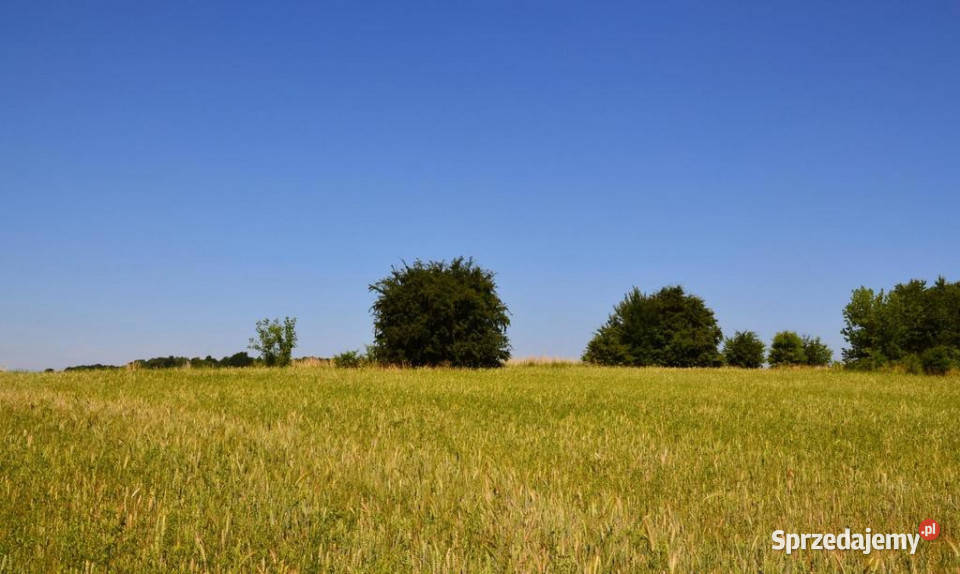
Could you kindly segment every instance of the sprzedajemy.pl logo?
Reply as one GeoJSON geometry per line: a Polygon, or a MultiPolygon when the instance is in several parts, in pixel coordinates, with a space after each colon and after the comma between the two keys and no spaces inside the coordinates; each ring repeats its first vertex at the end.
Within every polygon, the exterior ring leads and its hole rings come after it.
{"type": "Polygon", "coordinates": [[[868,555],[874,551],[896,550],[903,551],[908,550],[912,555],[916,552],[920,538],[931,542],[940,535],[940,525],[932,519],[927,519],[920,523],[917,533],[873,533],[871,528],[866,528],[864,532],[853,532],[848,528],[839,533],[788,533],[783,530],[775,530],[771,535],[773,550],[784,551],[788,555],[799,550],[825,550],[858,551],[868,555]]]}

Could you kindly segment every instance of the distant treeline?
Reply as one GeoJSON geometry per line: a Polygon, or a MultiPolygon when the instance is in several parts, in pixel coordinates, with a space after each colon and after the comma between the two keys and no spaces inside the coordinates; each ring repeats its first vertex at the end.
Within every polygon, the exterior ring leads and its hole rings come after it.
{"type": "Polygon", "coordinates": [[[239,352],[218,360],[209,355],[204,358],[195,357],[191,358],[172,356],[147,359],[134,361],[132,365],[135,368],[156,369],[188,367],[193,368],[214,368],[229,367],[234,368],[255,366],[257,359],[249,356],[247,352],[239,352]]]}
{"type": "Polygon", "coordinates": [[[232,355],[226,356],[219,360],[209,355],[204,358],[197,357],[191,358],[179,356],[170,356],[136,360],[124,366],[98,364],[70,366],[63,370],[67,371],[111,370],[123,368],[142,369],[158,369],[181,368],[187,367],[192,368],[238,368],[255,366],[261,361],[250,356],[245,352],[240,352],[232,355]]]}
{"type": "MultiPolygon", "coordinates": [[[[113,365],[107,365],[96,363],[97,364],[69,366],[64,369],[64,371],[80,371],[103,370],[113,370],[123,368],[119,366],[113,365]]],[[[49,372],[53,371],[53,369],[45,369],[49,372]]]]}
{"type": "MultiPolygon", "coordinates": [[[[371,365],[391,365],[404,367],[443,366],[473,368],[502,366],[511,356],[506,330],[510,323],[508,307],[498,296],[493,273],[462,257],[450,261],[417,262],[392,269],[389,275],[368,288],[378,296],[373,306],[374,340],[364,353],[349,350],[330,359],[291,359],[297,343],[296,318],[258,320],[248,348],[260,355],[254,359],[244,351],[218,360],[208,355],[203,359],[170,356],[134,361],[127,368],[160,369],[168,368],[281,367],[296,363],[356,367],[371,365]]],[[[820,338],[785,330],[775,333],[768,349],[755,331],[739,331],[725,339],[712,309],[701,299],[675,284],[647,294],[634,286],[615,307],[605,323],[596,330],[581,358],[587,364],[630,367],[759,367],[826,366],[833,364],[833,352],[820,338]]],[[[866,370],[892,368],[913,373],[944,374],[960,365],[960,282],[949,283],[941,276],[933,285],[919,279],[896,285],[889,293],[861,287],[853,291],[850,302],[843,310],[845,326],[842,332],[850,347],[843,350],[843,367],[866,370]]],[[[70,367],[66,370],[114,369],[120,367],[99,364],[70,367]]]]}

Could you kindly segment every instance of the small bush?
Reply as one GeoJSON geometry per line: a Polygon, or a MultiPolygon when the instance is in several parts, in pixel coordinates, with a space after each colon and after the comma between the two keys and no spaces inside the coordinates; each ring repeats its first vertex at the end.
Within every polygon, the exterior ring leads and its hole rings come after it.
{"type": "Polygon", "coordinates": [[[929,349],[922,353],[921,360],[923,370],[926,374],[937,375],[946,375],[953,365],[955,352],[952,348],[940,345],[929,349]]]}
{"type": "Polygon", "coordinates": [[[733,367],[750,368],[761,368],[765,355],[765,345],[753,331],[741,332],[737,331],[733,337],[725,340],[722,353],[726,364],[733,367]]]}
{"type": "Polygon", "coordinates": [[[333,364],[336,368],[358,368],[363,366],[367,359],[357,351],[351,350],[336,355],[332,358],[333,364]]]}

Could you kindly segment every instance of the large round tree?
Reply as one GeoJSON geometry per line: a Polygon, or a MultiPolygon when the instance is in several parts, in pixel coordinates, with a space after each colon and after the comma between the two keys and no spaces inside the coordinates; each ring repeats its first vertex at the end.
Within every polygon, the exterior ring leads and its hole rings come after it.
{"type": "Polygon", "coordinates": [[[509,321],[507,308],[497,295],[493,273],[474,264],[473,260],[460,257],[448,263],[442,261],[420,262],[392,269],[389,275],[368,287],[379,296],[372,308],[374,319],[374,344],[371,350],[374,359],[382,363],[415,366],[498,367],[510,357],[506,331],[509,321]]]}
{"type": "Polygon", "coordinates": [[[644,294],[637,288],[632,289],[614,309],[607,322],[595,334],[582,357],[585,362],[606,365],[689,367],[719,366],[723,361],[717,347],[723,337],[712,312],[699,297],[687,295],[680,286],[669,286],[651,295],[644,294]]]}

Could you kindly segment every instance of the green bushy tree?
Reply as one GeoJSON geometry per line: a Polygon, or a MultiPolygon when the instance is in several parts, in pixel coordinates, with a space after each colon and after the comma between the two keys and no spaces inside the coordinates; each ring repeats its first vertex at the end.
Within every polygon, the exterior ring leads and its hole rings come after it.
{"type": "Polygon", "coordinates": [[[442,261],[420,262],[392,269],[389,275],[368,287],[378,295],[372,309],[374,319],[374,343],[368,355],[381,363],[414,366],[448,366],[481,368],[501,366],[511,355],[506,330],[509,324],[508,310],[497,294],[493,273],[477,266],[472,260],[459,257],[448,263],[442,261]]]}
{"type": "Polygon", "coordinates": [[[264,319],[256,322],[257,338],[250,338],[249,348],[258,352],[265,366],[287,366],[291,363],[292,351],[297,345],[297,336],[295,330],[296,318],[285,317],[282,324],[278,319],[264,319]]]}
{"type": "Polygon", "coordinates": [[[670,286],[648,296],[635,287],[628,292],[590,342],[582,357],[585,362],[606,365],[692,367],[721,365],[723,360],[717,348],[723,336],[712,312],[699,297],[686,294],[681,286],[670,286]]]}
{"type": "Polygon", "coordinates": [[[854,290],[843,313],[845,324],[842,332],[849,346],[842,351],[843,361],[848,367],[871,369],[893,364],[913,370],[926,351],[939,346],[960,351],[960,282],[950,283],[940,276],[931,286],[921,279],[898,284],[889,292],[876,292],[864,286],[854,290]]]}
{"type": "Polygon", "coordinates": [[[781,331],[776,334],[773,339],[768,357],[768,362],[771,367],[798,365],[803,365],[808,362],[804,353],[804,341],[798,334],[792,331],[781,331]]]}
{"type": "Polygon", "coordinates": [[[729,366],[745,368],[761,368],[765,358],[765,345],[753,331],[737,331],[733,337],[725,340],[723,351],[724,362],[729,366]]]}
{"type": "Polygon", "coordinates": [[[804,336],[802,339],[803,353],[806,365],[815,366],[828,366],[832,362],[833,354],[832,350],[817,337],[804,336]]]}
{"type": "Polygon", "coordinates": [[[888,329],[886,324],[885,297],[882,291],[878,294],[865,286],[852,291],[851,300],[844,309],[843,313],[845,324],[842,333],[850,346],[842,350],[843,362],[850,367],[871,369],[883,366],[887,361],[885,350],[889,338],[885,333],[888,329]]]}

